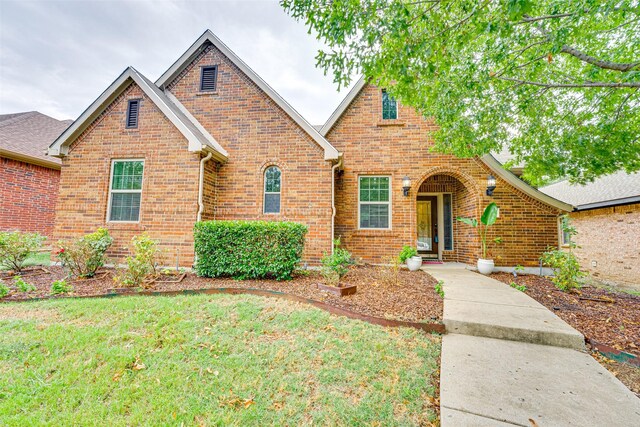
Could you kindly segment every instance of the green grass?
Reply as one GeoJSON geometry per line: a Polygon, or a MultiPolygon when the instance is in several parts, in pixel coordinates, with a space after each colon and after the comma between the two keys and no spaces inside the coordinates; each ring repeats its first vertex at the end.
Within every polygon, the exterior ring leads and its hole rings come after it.
{"type": "Polygon", "coordinates": [[[419,425],[436,419],[428,400],[434,393],[434,376],[438,368],[440,339],[409,328],[389,329],[336,316],[302,304],[252,296],[195,295],[174,297],[129,297],[82,300],[72,299],[0,304],[0,424],[11,426],[42,425],[215,425],[291,425],[307,424],[334,425],[419,425]]]}

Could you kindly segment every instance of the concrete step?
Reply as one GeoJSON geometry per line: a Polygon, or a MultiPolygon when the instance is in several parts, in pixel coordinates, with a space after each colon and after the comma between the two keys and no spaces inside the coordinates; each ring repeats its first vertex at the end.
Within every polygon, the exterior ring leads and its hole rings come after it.
{"type": "Polygon", "coordinates": [[[441,365],[441,423],[442,427],[455,426],[495,426],[514,425],[531,427],[530,419],[535,421],[539,427],[555,426],[640,426],[640,400],[618,380],[588,354],[571,349],[464,335],[448,334],[443,337],[441,365]]]}

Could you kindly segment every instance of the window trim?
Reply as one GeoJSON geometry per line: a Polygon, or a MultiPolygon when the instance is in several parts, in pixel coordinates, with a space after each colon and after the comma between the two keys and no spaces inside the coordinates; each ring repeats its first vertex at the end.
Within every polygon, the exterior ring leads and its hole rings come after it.
{"type": "Polygon", "coordinates": [[[382,121],[395,121],[400,120],[399,110],[398,106],[398,102],[394,97],[396,113],[396,117],[392,119],[388,118],[384,118],[384,94],[387,93],[388,95],[387,89],[382,89],[381,92],[381,101],[380,99],[381,114],[380,116],[382,121]]]}
{"type": "Polygon", "coordinates": [[[125,128],[128,129],[138,129],[140,114],[141,98],[135,98],[133,99],[129,99],[128,101],[126,114],[125,121],[125,128]],[[138,109],[136,113],[136,122],[135,126],[130,125],[129,122],[131,106],[132,102],[136,102],[138,106],[138,109]]]}
{"type": "Polygon", "coordinates": [[[376,230],[387,231],[392,230],[392,200],[393,196],[392,187],[392,175],[368,175],[364,174],[362,175],[358,175],[357,196],[358,203],[357,204],[357,220],[358,230],[363,230],[367,231],[372,230],[376,230]],[[361,178],[389,178],[389,200],[386,202],[376,202],[366,201],[364,202],[360,200],[361,178]],[[374,204],[378,205],[383,204],[387,204],[389,208],[389,215],[388,226],[387,228],[367,227],[361,227],[361,223],[360,219],[361,213],[361,204],[374,204]]]}
{"type": "Polygon", "coordinates": [[[452,192],[441,192],[442,198],[442,211],[443,219],[442,224],[443,228],[442,237],[443,246],[442,250],[447,252],[451,252],[455,251],[455,241],[454,218],[454,198],[452,192]],[[444,196],[449,194],[451,201],[451,216],[450,220],[451,236],[451,249],[446,249],[445,224],[445,203],[444,196]]]}
{"type": "Polygon", "coordinates": [[[145,160],[140,158],[113,158],[111,162],[110,172],[108,186],[108,199],[106,217],[106,223],[125,224],[138,224],[142,215],[142,208],[144,184],[145,160]],[[140,203],[138,219],[137,221],[125,221],[111,220],[111,208],[113,189],[112,190],[115,164],[118,162],[142,162],[143,168],[142,181],[143,185],[140,190],[115,190],[116,193],[140,193],[140,203]]]}
{"type": "Polygon", "coordinates": [[[264,215],[282,215],[282,201],[283,179],[283,175],[282,168],[275,164],[270,164],[264,168],[262,175],[263,177],[263,184],[262,188],[263,192],[262,203],[263,204],[262,213],[264,215]],[[268,170],[275,167],[280,173],[280,192],[267,192],[266,185],[267,187],[267,181],[266,174],[268,170]],[[266,212],[266,198],[267,194],[276,194],[280,195],[279,212],[266,212]]]}
{"type": "Polygon", "coordinates": [[[200,74],[199,91],[202,92],[207,93],[216,92],[218,88],[217,84],[218,70],[218,65],[216,64],[214,65],[205,65],[200,67],[200,74]],[[211,89],[204,89],[203,86],[203,81],[204,73],[205,69],[214,69],[214,87],[211,89]]]}

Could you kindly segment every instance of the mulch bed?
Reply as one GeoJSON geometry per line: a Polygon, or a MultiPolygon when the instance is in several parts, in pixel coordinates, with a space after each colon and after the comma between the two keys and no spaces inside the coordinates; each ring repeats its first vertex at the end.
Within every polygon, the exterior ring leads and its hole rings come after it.
{"type": "MultiPolygon", "coordinates": [[[[317,290],[317,284],[325,282],[319,272],[311,271],[298,273],[291,281],[214,279],[199,277],[192,273],[187,273],[183,280],[177,283],[163,282],[156,282],[149,285],[145,290],[168,291],[225,288],[259,289],[286,293],[321,302],[369,316],[413,322],[436,322],[442,320],[443,300],[434,290],[435,279],[423,272],[398,271],[397,278],[388,268],[371,266],[354,266],[343,279],[344,283],[358,286],[357,294],[341,297],[317,290]]],[[[12,292],[1,301],[13,301],[49,297],[51,285],[54,280],[63,279],[66,275],[61,267],[46,267],[50,273],[31,275],[25,271],[22,279],[36,286],[37,290],[27,294],[16,290],[10,278],[3,281],[12,288],[12,292]]],[[[67,296],[89,296],[110,294],[117,285],[113,281],[113,269],[103,269],[92,279],[68,281],[74,288],[74,292],[67,296]]],[[[160,280],[172,280],[166,277],[160,280]]]]}
{"type": "Polygon", "coordinates": [[[640,297],[592,286],[586,286],[579,290],[571,292],[563,292],[557,289],[550,280],[544,277],[533,275],[519,275],[516,279],[511,273],[492,273],[491,277],[508,284],[512,282],[526,286],[526,294],[533,298],[551,310],[557,315],[588,338],[622,351],[640,356],[640,297]]]}

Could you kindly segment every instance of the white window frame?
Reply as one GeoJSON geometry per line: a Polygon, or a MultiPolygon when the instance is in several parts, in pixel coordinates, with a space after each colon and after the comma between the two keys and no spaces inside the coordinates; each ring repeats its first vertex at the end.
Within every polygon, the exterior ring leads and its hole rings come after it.
{"type": "Polygon", "coordinates": [[[109,183],[108,202],[106,216],[106,222],[111,223],[140,223],[140,219],[142,215],[142,196],[144,185],[145,163],[144,159],[128,159],[111,159],[111,167],[109,179],[109,183]],[[112,188],[113,184],[115,162],[141,162],[143,166],[143,172],[142,179],[143,187],[139,190],[115,190],[112,188]],[[140,193],[140,204],[138,220],[136,221],[120,221],[111,219],[111,212],[112,194],[115,193],[140,193]]]}
{"type": "Polygon", "coordinates": [[[265,215],[281,215],[282,211],[282,200],[283,178],[283,174],[282,169],[279,165],[272,164],[265,168],[263,174],[263,208],[262,213],[265,215]],[[278,169],[280,173],[280,191],[276,192],[267,192],[267,179],[266,174],[269,169],[274,167],[278,169]],[[266,212],[266,198],[267,194],[277,194],[280,196],[279,211],[277,212],[266,212]]]}
{"type": "Polygon", "coordinates": [[[394,98],[395,102],[396,110],[396,118],[394,119],[385,119],[384,116],[384,93],[387,93],[388,96],[392,96],[388,93],[387,89],[382,89],[380,93],[381,95],[380,105],[381,107],[381,120],[390,121],[395,121],[400,120],[400,116],[399,111],[400,113],[398,100],[394,98]]]}
{"type": "Polygon", "coordinates": [[[358,186],[357,191],[358,205],[357,209],[358,211],[357,215],[358,227],[359,230],[392,230],[392,200],[393,196],[392,187],[392,175],[358,175],[358,186]],[[389,198],[388,202],[378,201],[373,202],[369,201],[364,202],[360,200],[361,178],[388,178],[389,182],[389,198]],[[370,205],[374,205],[387,204],[389,208],[389,219],[387,228],[361,227],[361,223],[360,219],[361,213],[361,204],[370,205]]]}

